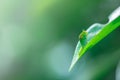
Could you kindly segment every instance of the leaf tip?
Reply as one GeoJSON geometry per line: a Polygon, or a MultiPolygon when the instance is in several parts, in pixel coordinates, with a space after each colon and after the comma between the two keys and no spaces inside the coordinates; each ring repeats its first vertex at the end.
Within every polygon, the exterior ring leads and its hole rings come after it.
{"type": "Polygon", "coordinates": [[[77,57],[75,58],[73,58],[72,62],[69,68],[69,73],[71,71],[75,64],[78,60],[80,58],[77,57]]]}

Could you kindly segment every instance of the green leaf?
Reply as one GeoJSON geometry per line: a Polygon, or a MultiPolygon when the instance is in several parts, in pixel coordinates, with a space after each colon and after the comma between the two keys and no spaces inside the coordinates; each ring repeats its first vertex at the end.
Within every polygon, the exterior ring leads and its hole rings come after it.
{"type": "Polygon", "coordinates": [[[79,37],[80,40],[79,40],[76,48],[75,51],[71,65],[69,69],[69,71],[70,71],[78,60],[85,52],[96,44],[104,38],[114,30],[118,27],[120,26],[120,7],[114,11],[109,17],[109,22],[106,24],[102,24],[96,23],[91,26],[85,31],[82,32],[79,37]]]}

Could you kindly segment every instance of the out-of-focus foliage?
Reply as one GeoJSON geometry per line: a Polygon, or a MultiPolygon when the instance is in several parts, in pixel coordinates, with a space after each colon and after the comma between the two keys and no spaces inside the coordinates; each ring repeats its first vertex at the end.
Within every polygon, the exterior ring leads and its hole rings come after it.
{"type": "Polygon", "coordinates": [[[76,45],[79,33],[83,29],[87,29],[89,25],[90,25],[96,22],[103,23],[107,23],[107,16],[115,9],[120,5],[119,0],[73,0],[19,0],[0,0],[0,76],[1,80],[91,80],[114,80],[116,75],[115,70],[116,72],[116,66],[119,59],[119,49],[120,45],[119,28],[96,46],[84,55],[73,71],[69,73],[68,71],[74,50],[75,45],[76,45]],[[118,52],[115,51],[118,50],[118,52]]]}

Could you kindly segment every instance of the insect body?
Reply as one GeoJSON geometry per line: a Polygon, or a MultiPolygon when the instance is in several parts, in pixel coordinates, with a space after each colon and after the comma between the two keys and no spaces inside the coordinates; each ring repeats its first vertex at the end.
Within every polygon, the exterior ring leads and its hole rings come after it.
{"type": "Polygon", "coordinates": [[[81,34],[79,36],[80,42],[83,48],[87,43],[87,34],[88,34],[84,29],[81,34]]]}

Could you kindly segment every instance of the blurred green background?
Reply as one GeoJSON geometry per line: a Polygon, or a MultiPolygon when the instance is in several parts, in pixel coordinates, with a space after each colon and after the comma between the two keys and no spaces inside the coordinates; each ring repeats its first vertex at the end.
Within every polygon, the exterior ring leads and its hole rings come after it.
{"type": "Polygon", "coordinates": [[[120,28],[117,29],[108,36],[94,47],[91,49],[80,59],[71,72],[68,71],[77,42],[79,33],[84,29],[85,30],[94,23],[98,22],[103,24],[107,23],[109,14],[118,7],[120,6],[120,0],[0,0],[0,80],[120,80],[120,66],[119,62],[120,56],[120,28]]]}

